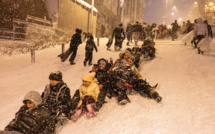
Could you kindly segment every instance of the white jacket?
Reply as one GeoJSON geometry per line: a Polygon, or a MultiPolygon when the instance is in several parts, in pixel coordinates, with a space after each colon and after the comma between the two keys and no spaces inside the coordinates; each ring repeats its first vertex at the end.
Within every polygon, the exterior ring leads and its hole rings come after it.
{"type": "Polygon", "coordinates": [[[206,25],[202,20],[202,18],[198,18],[200,19],[197,19],[197,24],[195,24],[194,29],[194,37],[196,37],[198,35],[204,35],[206,38],[208,35],[207,23],[206,25]]]}

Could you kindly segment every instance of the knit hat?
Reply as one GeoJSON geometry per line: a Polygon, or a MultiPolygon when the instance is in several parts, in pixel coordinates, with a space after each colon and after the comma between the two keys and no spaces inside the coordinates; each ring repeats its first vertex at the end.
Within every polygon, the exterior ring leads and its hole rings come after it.
{"type": "Polygon", "coordinates": [[[82,80],[90,82],[92,82],[95,76],[95,72],[90,72],[92,73],[86,73],[82,76],[82,80]]]}
{"type": "Polygon", "coordinates": [[[122,60],[119,64],[119,67],[129,66],[129,65],[126,60],[122,60]]]}
{"type": "Polygon", "coordinates": [[[51,80],[62,81],[62,73],[59,71],[54,71],[56,72],[51,72],[49,76],[50,81],[51,80]]]}
{"type": "Polygon", "coordinates": [[[134,62],[135,61],[135,57],[132,55],[130,55],[129,58],[134,62]]]}
{"type": "Polygon", "coordinates": [[[24,98],[23,103],[26,103],[24,102],[28,100],[34,103],[35,105],[35,107],[39,105],[42,101],[42,99],[39,92],[37,91],[31,91],[27,93],[24,98]]]}
{"type": "Polygon", "coordinates": [[[102,58],[98,60],[98,66],[101,62],[102,63],[105,65],[107,64],[107,60],[106,60],[103,58],[102,58]]]}

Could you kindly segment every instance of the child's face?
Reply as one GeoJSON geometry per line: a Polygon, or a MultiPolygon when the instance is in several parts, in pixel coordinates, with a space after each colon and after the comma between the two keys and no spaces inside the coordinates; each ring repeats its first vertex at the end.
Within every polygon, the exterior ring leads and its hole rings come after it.
{"type": "Polygon", "coordinates": [[[133,61],[129,58],[127,61],[127,62],[131,67],[133,65],[133,61]]]}
{"type": "Polygon", "coordinates": [[[83,80],[83,84],[86,88],[87,87],[89,86],[91,82],[90,82],[83,80]]]}
{"type": "Polygon", "coordinates": [[[130,55],[127,51],[124,55],[124,59],[128,59],[128,58],[130,55]]]}
{"type": "Polygon", "coordinates": [[[107,66],[103,63],[99,63],[99,69],[101,70],[105,69],[105,66],[107,66]]]}
{"type": "Polygon", "coordinates": [[[52,80],[50,78],[50,85],[53,86],[58,85],[56,84],[60,83],[60,81],[52,80]]]}
{"type": "Polygon", "coordinates": [[[26,101],[26,105],[30,110],[35,108],[35,104],[32,102],[28,100],[26,101]]]}

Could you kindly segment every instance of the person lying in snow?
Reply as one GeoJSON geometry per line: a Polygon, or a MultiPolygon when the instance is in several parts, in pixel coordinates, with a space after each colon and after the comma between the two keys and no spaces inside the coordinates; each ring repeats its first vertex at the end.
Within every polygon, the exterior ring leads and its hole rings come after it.
{"type": "Polygon", "coordinates": [[[95,77],[95,73],[93,71],[92,73],[88,73],[84,74],[82,78],[83,82],[79,89],[80,99],[76,112],[71,116],[71,120],[74,121],[76,121],[81,114],[86,108],[88,112],[87,112],[86,116],[89,118],[95,117],[96,115],[93,107],[93,103],[95,103],[97,101],[99,93],[99,86],[97,84],[97,80],[93,77],[95,77]]]}
{"type": "Polygon", "coordinates": [[[137,75],[138,77],[136,81],[132,83],[133,87],[134,90],[138,92],[141,96],[151,98],[155,100],[159,103],[162,99],[162,97],[154,90],[157,89],[159,88],[159,84],[157,84],[153,87],[148,84],[150,83],[148,83],[144,80],[143,80],[141,75],[138,71],[138,70],[134,65],[135,58],[132,56],[130,56],[127,61],[131,68],[133,73],[137,75]]]}
{"type": "Polygon", "coordinates": [[[50,85],[49,83],[45,88],[44,92],[42,94],[42,104],[44,104],[44,106],[50,110],[52,115],[55,116],[56,120],[57,126],[65,124],[68,120],[70,116],[69,117],[70,109],[70,103],[71,101],[70,90],[67,86],[67,85],[62,79],[62,74],[60,71],[57,71],[50,73],[49,78],[50,85]]]}
{"type": "Polygon", "coordinates": [[[110,98],[116,94],[118,98],[118,102],[120,105],[124,105],[130,101],[126,93],[127,89],[132,89],[132,87],[131,83],[137,79],[137,76],[131,72],[133,71],[131,70],[129,65],[128,65],[126,60],[122,60],[120,64],[119,63],[119,67],[114,70],[111,71],[112,84],[110,85],[114,85],[113,88],[115,90],[112,90],[111,95],[112,96],[108,98],[110,98]]]}
{"type": "Polygon", "coordinates": [[[23,102],[24,104],[16,114],[14,119],[6,126],[4,130],[7,131],[9,131],[14,134],[18,133],[18,132],[26,134],[37,134],[41,133],[46,134],[54,134],[55,132],[55,124],[54,120],[51,116],[51,114],[49,110],[42,105],[41,106],[42,99],[38,91],[29,91],[25,96],[23,102]]]}

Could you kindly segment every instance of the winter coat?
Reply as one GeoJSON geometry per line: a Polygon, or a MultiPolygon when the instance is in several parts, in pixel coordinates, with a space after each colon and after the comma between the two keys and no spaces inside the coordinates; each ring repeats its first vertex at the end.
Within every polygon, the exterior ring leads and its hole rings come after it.
{"type": "Polygon", "coordinates": [[[99,93],[99,89],[98,85],[94,80],[93,83],[92,81],[88,87],[86,87],[83,85],[80,86],[79,90],[80,96],[80,100],[78,106],[78,107],[82,104],[82,100],[83,100],[85,96],[92,96],[95,101],[97,101],[99,93]]]}
{"type": "Polygon", "coordinates": [[[67,116],[70,111],[70,102],[71,98],[70,94],[70,90],[67,86],[62,80],[61,82],[54,86],[50,86],[50,84],[46,86],[44,92],[42,94],[42,103],[50,110],[53,115],[57,115],[64,114],[67,116]]]}
{"type": "Polygon", "coordinates": [[[35,91],[31,91],[27,93],[24,98],[23,103],[26,103],[27,100],[32,102],[35,106],[35,108],[33,109],[29,109],[27,106],[27,105],[22,106],[18,112],[16,114],[14,119],[6,126],[5,131],[17,131],[21,133],[28,134],[36,134],[41,133],[46,134],[50,133],[50,134],[55,132],[55,123],[53,118],[51,118],[51,114],[49,110],[42,105],[41,104],[42,100],[40,95],[39,92],[35,91]]]}
{"type": "Polygon", "coordinates": [[[131,65],[131,69],[133,73],[137,76],[137,80],[143,79],[142,78],[142,76],[139,72],[137,68],[133,65],[132,67],[131,65]]]}
{"type": "Polygon", "coordinates": [[[142,26],[139,24],[134,24],[132,27],[132,32],[141,32],[142,30],[142,26]]]}
{"type": "Polygon", "coordinates": [[[175,22],[171,24],[172,26],[172,31],[177,31],[179,27],[177,22],[175,22]]]}
{"type": "Polygon", "coordinates": [[[81,35],[78,33],[77,33],[73,35],[70,43],[70,48],[73,49],[78,47],[82,42],[81,35]]]}
{"type": "Polygon", "coordinates": [[[112,37],[113,38],[115,34],[115,38],[125,38],[125,34],[123,28],[121,27],[116,27],[113,32],[112,37]]]}
{"type": "Polygon", "coordinates": [[[111,80],[110,76],[106,70],[107,69],[103,70],[98,70],[96,73],[95,77],[98,81],[98,84],[102,84],[104,89],[107,89],[110,85],[110,78],[111,80]]]}
{"type": "Polygon", "coordinates": [[[200,17],[198,20],[197,18],[197,23],[194,27],[194,37],[198,36],[199,35],[204,35],[206,38],[208,35],[208,31],[207,24],[204,23],[200,17]]]}
{"type": "Polygon", "coordinates": [[[16,114],[14,119],[6,126],[5,131],[17,131],[21,133],[28,134],[40,134],[38,133],[45,134],[51,134],[55,132],[55,123],[53,118],[51,118],[51,115],[48,109],[47,110],[44,106],[40,105],[30,111],[24,104],[16,114]]]}
{"type": "Polygon", "coordinates": [[[213,34],[211,26],[208,24],[207,23],[208,35],[209,37],[213,38],[213,34]]]}
{"type": "Polygon", "coordinates": [[[131,33],[132,31],[132,26],[133,25],[129,24],[126,29],[126,32],[131,33]]]}
{"type": "Polygon", "coordinates": [[[137,75],[136,75],[132,72],[131,68],[126,69],[120,68],[115,69],[112,73],[112,77],[113,77],[115,82],[124,82],[122,83],[126,82],[131,84],[132,83],[137,80],[137,75]]]}
{"type": "Polygon", "coordinates": [[[91,52],[95,49],[97,53],[97,51],[98,51],[94,41],[92,39],[88,39],[86,45],[85,50],[91,52]]]}

